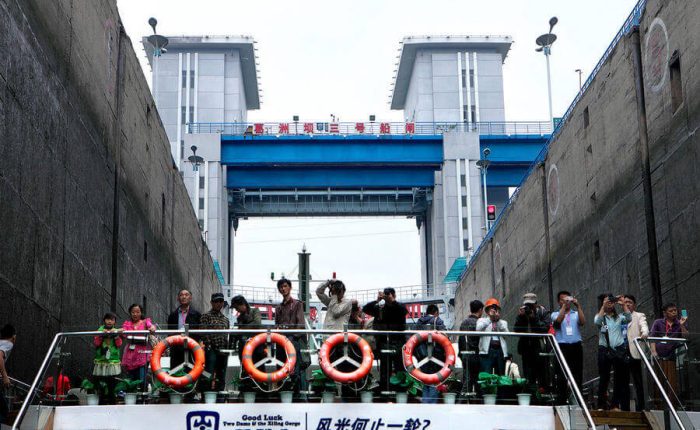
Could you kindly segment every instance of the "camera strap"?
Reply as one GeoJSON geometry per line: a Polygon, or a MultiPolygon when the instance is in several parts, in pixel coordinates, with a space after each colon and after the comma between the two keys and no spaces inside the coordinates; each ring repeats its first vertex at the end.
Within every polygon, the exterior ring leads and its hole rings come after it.
{"type": "Polygon", "coordinates": [[[607,323],[607,316],[604,316],[604,324],[606,328],[605,332],[604,330],[605,340],[606,338],[607,347],[610,349],[612,349],[609,336],[609,327],[607,323]]]}

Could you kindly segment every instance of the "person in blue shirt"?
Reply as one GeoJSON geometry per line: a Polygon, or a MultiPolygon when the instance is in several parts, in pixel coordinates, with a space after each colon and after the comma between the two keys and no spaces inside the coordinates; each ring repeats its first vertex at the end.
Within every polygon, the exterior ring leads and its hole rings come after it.
{"type": "MultiPolygon", "coordinates": [[[[568,291],[564,290],[557,293],[557,300],[560,307],[560,311],[554,311],[551,315],[552,324],[555,332],[555,338],[570,369],[576,383],[580,387],[582,386],[583,372],[583,354],[582,339],[580,329],[585,325],[586,320],[582,306],[574,296],[568,291]]],[[[560,372],[558,384],[558,393],[561,399],[566,399],[568,385],[565,377],[560,372]]]]}
{"type": "Polygon", "coordinates": [[[623,296],[614,296],[610,294],[602,294],[598,297],[601,307],[594,319],[594,323],[599,329],[598,368],[600,377],[598,391],[598,409],[606,409],[607,391],[609,383],[611,368],[615,373],[613,397],[609,405],[611,410],[622,410],[629,411],[630,400],[629,381],[629,367],[630,358],[623,329],[631,322],[632,318],[628,305],[625,301],[623,296]],[[618,314],[617,305],[622,306],[622,312],[618,314]]]}

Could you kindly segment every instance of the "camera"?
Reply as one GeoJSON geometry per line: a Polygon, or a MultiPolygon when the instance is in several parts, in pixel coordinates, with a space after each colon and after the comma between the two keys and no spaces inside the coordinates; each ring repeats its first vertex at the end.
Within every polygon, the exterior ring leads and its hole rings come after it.
{"type": "Polygon", "coordinates": [[[614,295],[610,294],[607,298],[608,298],[608,301],[614,304],[615,303],[617,303],[618,299],[614,295]]]}

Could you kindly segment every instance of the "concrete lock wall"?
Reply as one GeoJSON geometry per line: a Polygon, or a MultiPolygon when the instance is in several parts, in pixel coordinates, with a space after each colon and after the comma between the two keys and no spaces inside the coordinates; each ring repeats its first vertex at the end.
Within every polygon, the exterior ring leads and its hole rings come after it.
{"type": "MultiPolygon", "coordinates": [[[[534,168],[501,218],[491,239],[486,242],[468,268],[456,295],[457,322],[468,316],[468,301],[495,296],[503,301],[503,315],[512,327],[523,293],[535,292],[545,306],[550,307],[558,290],[571,290],[581,301],[589,321],[584,331],[586,351],[594,351],[598,339],[591,318],[598,310],[596,296],[602,292],[631,293],[637,297],[640,310],[653,318],[661,311],[655,308],[651,274],[654,263],[649,256],[648,230],[656,237],[661,302],[671,301],[688,310],[691,317],[700,314],[700,296],[694,293],[700,279],[700,165],[697,130],[700,119],[700,45],[696,36],[700,33],[700,2],[650,0],[641,19],[640,33],[651,181],[654,223],[647,227],[638,113],[632,37],[622,37],[551,144],[544,162],[534,168]],[[671,70],[676,53],[680,61],[680,74],[671,70]],[[551,285],[547,274],[551,266],[551,285]]],[[[595,374],[595,353],[585,356],[587,377],[595,374]]]]}
{"type": "Polygon", "coordinates": [[[115,1],[104,2],[36,0],[0,2],[0,298],[0,325],[11,321],[18,329],[18,344],[10,362],[11,374],[26,380],[35,372],[51,339],[58,330],[97,329],[104,312],[115,307],[121,324],[131,303],[145,303],[147,314],[160,323],[175,306],[178,289],[191,288],[197,308],[203,309],[213,291],[220,291],[209,252],[204,244],[191,203],[180,175],[173,165],[167,138],[131,42],[123,32],[115,1]]]}

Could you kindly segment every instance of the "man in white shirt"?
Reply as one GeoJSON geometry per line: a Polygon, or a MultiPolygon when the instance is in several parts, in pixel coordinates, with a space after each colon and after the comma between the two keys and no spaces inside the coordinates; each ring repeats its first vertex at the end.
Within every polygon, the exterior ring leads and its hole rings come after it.
{"type": "Polygon", "coordinates": [[[319,299],[327,308],[324,323],[324,329],[342,331],[349,320],[352,309],[353,300],[345,298],[346,287],[342,281],[335,279],[331,279],[319,286],[316,290],[316,294],[319,299]],[[326,289],[328,289],[328,294],[325,293],[326,289]]]}
{"type": "Polygon", "coordinates": [[[649,329],[645,314],[636,311],[636,298],[632,295],[624,295],[624,299],[632,315],[632,319],[627,328],[627,339],[631,357],[629,365],[631,376],[635,387],[636,411],[641,413],[645,408],[645,401],[642,374],[642,368],[641,357],[633,342],[635,338],[640,337],[644,339],[649,335],[649,329]]]}
{"type": "Polygon", "coordinates": [[[12,325],[6,324],[0,331],[0,375],[2,378],[2,388],[0,388],[0,423],[4,423],[7,417],[9,410],[7,402],[4,394],[4,390],[10,387],[11,383],[5,364],[13,348],[16,338],[16,330],[12,325]]]}
{"type": "Polygon", "coordinates": [[[477,321],[476,327],[476,331],[493,332],[493,335],[485,336],[480,336],[479,347],[479,354],[481,365],[481,371],[499,375],[503,375],[505,370],[505,358],[508,354],[508,349],[506,341],[504,337],[496,333],[508,331],[507,321],[500,319],[500,303],[496,298],[491,298],[486,301],[484,309],[484,316],[477,321]]]}

